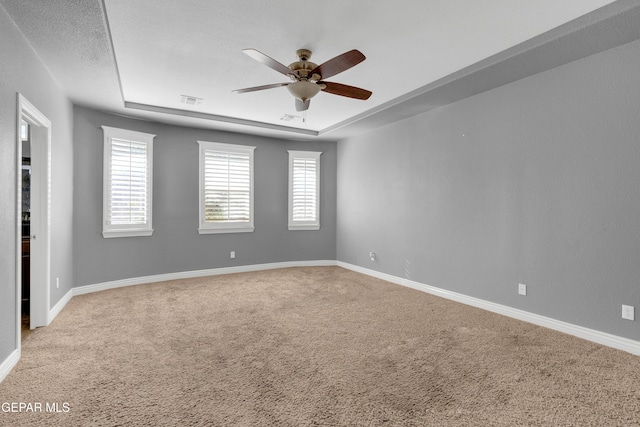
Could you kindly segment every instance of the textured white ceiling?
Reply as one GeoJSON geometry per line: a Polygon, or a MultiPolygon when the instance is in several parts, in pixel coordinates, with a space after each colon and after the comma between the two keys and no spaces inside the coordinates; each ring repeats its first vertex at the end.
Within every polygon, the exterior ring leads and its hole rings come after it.
{"type": "Polygon", "coordinates": [[[24,34],[46,66],[73,100],[86,105],[112,109],[123,104],[110,40],[100,0],[71,1],[67,0],[2,0],[1,3],[24,34]]]}
{"type": "MultiPolygon", "coordinates": [[[[236,131],[293,137],[323,134],[385,110],[483,61],[487,61],[529,41],[528,49],[534,48],[540,35],[612,2],[604,0],[397,0],[392,3],[380,0],[328,1],[315,5],[287,0],[254,1],[250,0],[0,0],[47,66],[76,103],[155,120],[236,131]],[[287,65],[296,60],[295,51],[300,48],[313,50],[312,61],[319,64],[350,49],[359,49],[368,57],[364,62],[327,80],[370,89],[374,94],[366,102],[320,92],[312,101],[304,124],[300,118],[285,122],[280,119],[286,114],[301,116],[295,109],[293,97],[283,88],[240,94],[232,93],[234,89],[288,81],[286,77],[244,55],[240,50],[252,47],[287,65]],[[202,105],[190,106],[180,103],[181,94],[204,98],[202,105]]],[[[633,1],[617,1],[629,9],[633,1]]]]}
{"type": "Polygon", "coordinates": [[[503,0],[396,0],[391,5],[386,1],[359,0],[326,2],[313,7],[306,3],[287,0],[257,1],[211,1],[105,0],[125,100],[131,102],[178,109],[191,109],[180,103],[180,95],[191,95],[205,99],[195,110],[206,113],[268,123],[304,127],[318,131],[355,116],[555,27],[605,4],[611,0],[545,0],[525,1],[503,0]],[[365,102],[320,92],[311,102],[304,126],[300,121],[284,122],[279,119],[286,114],[301,116],[295,111],[293,98],[285,88],[241,94],[232,93],[233,89],[289,81],[285,77],[244,55],[241,50],[249,47],[257,49],[286,65],[297,60],[294,52],[301,47],[313,50],[312,61],[319,64],[350,49],[360,49],[368,60],[328,80],[366,88],[374,92],[372,97],[365,102]]]}

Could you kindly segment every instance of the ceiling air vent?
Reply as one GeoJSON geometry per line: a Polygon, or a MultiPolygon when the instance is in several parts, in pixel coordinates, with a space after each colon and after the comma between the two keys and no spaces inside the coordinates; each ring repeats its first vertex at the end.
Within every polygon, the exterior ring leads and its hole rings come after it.
{"type": "Polygon", "coordinates": [[[181,95],[181,101],[183,104],[195,106],[195,105],[199,105],[202,103],[203,99],[204,98],[200,98],[192,96],[185,95],[181,95]]]}

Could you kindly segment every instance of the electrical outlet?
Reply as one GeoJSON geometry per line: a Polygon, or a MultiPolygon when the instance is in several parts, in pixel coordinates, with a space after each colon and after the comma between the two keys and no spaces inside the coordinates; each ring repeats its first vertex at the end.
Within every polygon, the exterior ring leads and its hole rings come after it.
{"type": "Polygon", "coordinates": [[[235,251],[231,251],[230,254],[230,258],[233,259],[234,259],[236,254],[235,255],[235,251]]]}
{"type": "Polygon", "coordinates": [[[622,318],[625,319],[629,320],[634,321],[634,306],[624,305],[622,305],[622,318]]]}
{"type": "Polygon", "coordinates": [[[59,277],[56,277],[56,288],[59,288],[59,277]]]}
{"type": "Polygon", "coordinates": [[[375,261],[376,259],[376,254],[374,252],[370,252],[369,255],[371,261],[375,261]]]}
{"type": "Polygon", "coordinates": [[[518,287],[518,294],[521,295],[526,296],[526,284],[519,284],[518,287]]]}

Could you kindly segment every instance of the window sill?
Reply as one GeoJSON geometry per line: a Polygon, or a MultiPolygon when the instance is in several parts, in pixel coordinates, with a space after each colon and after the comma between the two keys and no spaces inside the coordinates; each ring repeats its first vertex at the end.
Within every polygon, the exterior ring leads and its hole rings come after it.
{"type": "Polygon", "coordinates": [[[153,232],[153,229],[128,229],[126,230],[103,230],[102,234],[104,238],[132,237],[143,236],[151,236],[153,232]]]}
{"type": "Polygon", "coordinates": [[[320,225],[318,224],[314,224],[316,225],[289,225],[288,228],[290,230],[318,230],[320,229],[320,225]]]}
{"type": "Polygon", "coordinates": [[[254,227],[238,227],[234,228],[228,227],[230,228],[198,228],[198,234],[215,234],[234,233],[254,232],[254,227]]]}

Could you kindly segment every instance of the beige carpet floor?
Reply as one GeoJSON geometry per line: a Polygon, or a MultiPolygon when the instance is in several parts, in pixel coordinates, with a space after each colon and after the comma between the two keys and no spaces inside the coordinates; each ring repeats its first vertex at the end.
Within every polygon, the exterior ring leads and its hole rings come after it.
{"type": "Polygon", "coordinates": [[[0,412],[0,425],[123,426],[537,426],[640,426],[640,357],[335,267],[285,269],[165,282],[117,289],[74,297],[49,327],[38,329],[23,342],[21,361],[0,385],[0,402],[42,403],[42,412],[0,412]],[[46,412],[46,404],[58,403],[58,412],[46,412]]]}

